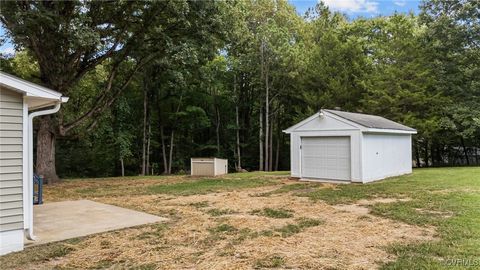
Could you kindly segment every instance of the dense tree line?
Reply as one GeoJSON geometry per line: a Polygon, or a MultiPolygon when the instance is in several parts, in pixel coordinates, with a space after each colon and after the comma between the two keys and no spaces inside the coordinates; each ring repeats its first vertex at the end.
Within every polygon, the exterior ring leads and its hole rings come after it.
{"type": "Polygon", "coordinates": [[[422,3],[420,15],[404,14],[351,20],[320,3],[301,17],[287,1],[221,1],[95,2],[2,2],[1,22],[19,51],[14,57],[2,56],[2,70],[48,86],[71,97],[58,116],[40,119],[37,124],[37,171],[54,181],[57,173],[62,177],[175,173],[189,170],[189,158],[197,156],[213,156],[229,158],[232,170],[270,170],[289,169],[289,139],[281,131],[322,108],[332,108],[380,115],[418,129],[413,143],[415,166],[467,165],[480,164],[480,2],[461,0],[432,0],[422,3]]]}

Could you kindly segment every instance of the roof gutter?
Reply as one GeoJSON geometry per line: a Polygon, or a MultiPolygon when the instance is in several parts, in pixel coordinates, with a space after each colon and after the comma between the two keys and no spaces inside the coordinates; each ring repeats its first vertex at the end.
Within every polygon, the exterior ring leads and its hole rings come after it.
{"type": "Polygon", "coordinates": [[[33,118],[40,116],[46,115],[53,114],[59,111],[62,103],[68,101],[68,98],[62,97],[56,102],[54,107],[50,109],[33,112],[28,115],[28,174],[26,186],[27,200],[28,200],[26,204],[27,208],[28,220],[28,224],[25,230],[26,235],[27,239],[31,240],[35,240],[36,238],[33,233],[33,163],[33,118]]]}
{"type": "Polygon", "coordinates": [[[390,129],[372,128],[368,128],[364,130],[361,132],[366,133],[382,133],[387,134],[391,133],[398,134],[417,134],[417,131],[415,130],[408,130],[394,129],[390,129]]]}

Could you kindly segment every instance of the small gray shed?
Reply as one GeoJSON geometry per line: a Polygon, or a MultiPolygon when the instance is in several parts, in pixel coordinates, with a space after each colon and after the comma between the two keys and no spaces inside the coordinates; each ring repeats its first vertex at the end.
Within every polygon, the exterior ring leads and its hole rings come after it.
{"type": "Polygon", "coordinates": [[[226,174],[228,173],[228,159],[210,158],[191,158],[191,176],[214,176],[226,174]]]}

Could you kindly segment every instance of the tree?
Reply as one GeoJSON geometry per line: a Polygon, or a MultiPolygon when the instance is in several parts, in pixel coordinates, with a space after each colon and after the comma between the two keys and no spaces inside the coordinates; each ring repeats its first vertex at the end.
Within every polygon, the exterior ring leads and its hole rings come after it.
{"type": "Polygon", "coordinates": [[[125,167],[126,159],[133,157],[133,141],[135,136],[133,132],[134,129],[131,121],[129,121],[128,117],[131,113],[132,108],[129,105],[127,101],[124,97],[121,97],[117,103],[112,113],[114,117],[113,121],[115,142],[118,148],[118,158],[120,162],[121,176],[125,176],[125,167]]]}
{"type": "MultiPolygon", "coordinates": [[[[459,0],[452,1],[440,0],[425,1],[421,7],[420,21],[425,24],[425,46],[431,51],[428,55],[431,63],[431,71],[434,76],[434,91],[444,96],[449,101],[437,110],[441,113],[439,118],[440,128],[434,137],[440,138],[432,148],[438,148],[438,156],[446,150],[450,160],[454,159],[451,152],[457,152],[450,147],[443,147],[454,144],[459,144],[462,151],[458,156],[463,156],[462,164],[470,165],[469,152],[478,152],[470,148],[474,146],[478,147],[478,135],[480,131],[478,125],[478,115],[480,104],[480,2],[459,0]]],[[[438,157],[438,159],[445,160],[445,158],[438,157]]]]}
{"type": "Polygon", "coordinates": [[[324,5],[320,3],[315,10],[309,13],[311,20],[308,26],[309,27],[308,56],[306,72],[303,82],[303,89],[302,98],[307,102],[308,106],[304,116],[309,115],[323,108],[333,108],[337,107],[346,110],[353,110],[359,107],[359,103],[366,90],[365,79],[369,74],[370,66],[364,50],[362,41],[364,32],[356,37],[356,22],[349,24],[344,16],[338,13],[332,13],[324,5]]]}
{"type": "MultiPolygon", "coordinates": [[[[301,19],[287,1],[259,1],[257,2],[241,2],[232,7],[230,17],[235,19],[227,50],[227,59],[232,63],[231,67],[234,75],[236,95],[241,95],[245,91],[255,91],[257,98],[255,104],[258,120],[258,170],[271,170],[273,164],[272,149],[273,140],[272,135],[273,125],[271,119],[278,109],[272,107],[285,87],[285,78],[291,75],[288,68],[293,67],[290,56],[296,48],[301,25],[301,19]]],[[[246,110],[253,104],[248,104],[246,110]]],[[[241,150],[236,150],[238,154],[241,150]]]]}
{"type": "MultiPolygon", "coordinates": [[[[290,145],[282,130],[323,108],[340,108],[344,110],[377,114],[416,128],[419,132],[413,139],[414,155],[418,166],[438,166],[446,164],[479,164],[480,137],[479,118],[479,1],[441,0],[424,1],[420,15],[406,14],[348,20],[345,15],[331,11],[321,2],[302,18],[287,1],[184,1],[167,2],[81,2],[3,2],[0,18],[16,45],[18,54],[1,57],[2,69],[54,88],[58,85],[71,100],[60,112],[44,124],[52,126],[47,135],[58,139],[57,156],[64,161],[58,164],[60,176],[133,175],[155,171],[169,173],[188,171],[191,156],[219,156],[233,160],[231,167],[238,171],[288,169],[290,145]]],[[[40,147],[40,153],[49,153],[40,147]]]]}
{"type": "Polygon", "coordinates": [[[93,72],[96,66],[103,63],[109,70],[102,89],[95,94],[93,100],[84,101],[88,106],[66,122],[61,112],[58,117],[44,117],[40,121],[37,143],[37,171],[52,182],[58,179],[55,168],[55,140],[58,135],[64,136],[73,129],[85,125],[90,128],[96,125],[96,119],[109,107],[128,85],[139,70],[151,60],[162,55],[168,47],[177,45],[190,34],[200,32],[205,38],[208,33],[214,35],[219,23],[218,18],[214,16],[217,5],[210,1],[193,2],[181,1],[168,1],[146,2],[142,1],[104,2],[75,1],[59,2],[44,1],[40,2],[16,2],[2,1],[2,11],[0,19],[17,46],[27,49],[38,63],[40,71],[40,81],[46,86],[60,92],[66,96],[72,96],[74,87],[88,72],[93,72]]]}

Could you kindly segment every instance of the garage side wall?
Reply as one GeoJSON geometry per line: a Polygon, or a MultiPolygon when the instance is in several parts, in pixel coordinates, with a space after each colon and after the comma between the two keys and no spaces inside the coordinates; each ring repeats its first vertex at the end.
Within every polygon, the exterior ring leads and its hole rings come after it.
{"type": "Polygon", "coordinates": [[[380,134],[364,133],[363,136],[362,148],[363,164],[363,182],[369,182],[403,174],[407,174],[412,172],[412,160],[411,135],[391,134],[380,134]]]}
{"type": "Polygon", "coordinates": [[[291,169],[290,167],[292,177],[300,177],[300,152],[299,154],[300,146],[300,136],[296,133],[291,133],[290,136],[290,153],[291,169]]]}

